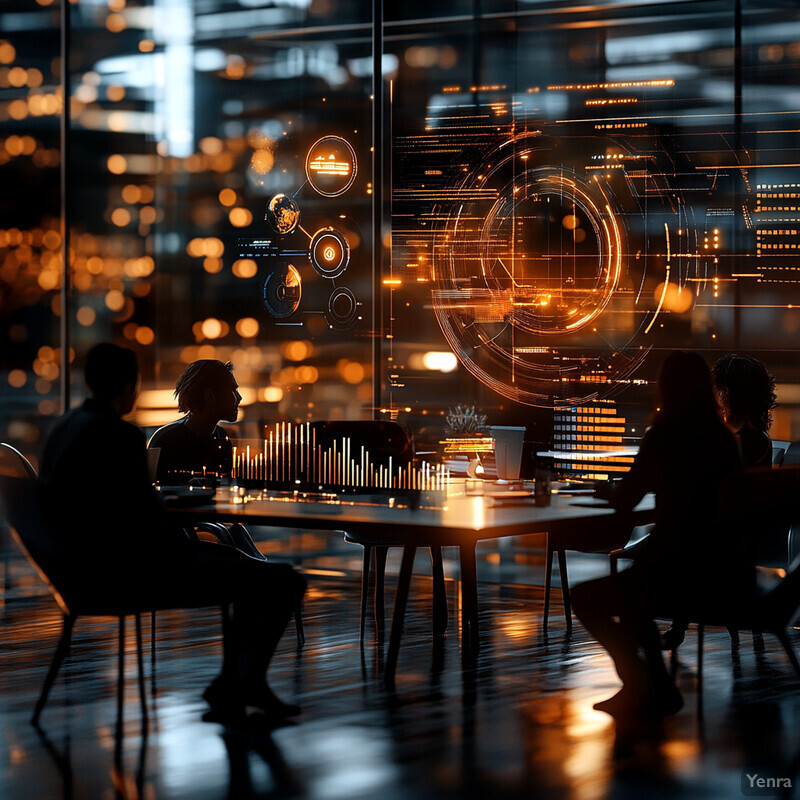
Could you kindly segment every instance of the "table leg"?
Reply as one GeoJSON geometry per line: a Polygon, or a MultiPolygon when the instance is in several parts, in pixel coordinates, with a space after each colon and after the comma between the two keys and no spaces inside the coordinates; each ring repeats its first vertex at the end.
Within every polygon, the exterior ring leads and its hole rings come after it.
{"type": "Polygon", "coordinates": [[[462,645],[464,652],[477,653],[479,648],[479,627],[475,544],[460,546],[461,582],[462,608],[462,645]]]}
{"type": "Polygon", "coordinates": [[[386,686],[390,688],[394,688],[394,680],[399,652],[400,641],[402,634],[411,578],[416,550],[416,546],[404,546],[403,554],[396,593],[384,679],[386,686]]]}
{"type": "Polygon", "coordinates": [[[553,552],[549,538],[550,534],[548,534],[545,576],[545,590],[542,629],[544,636],[547,636],[547,632],[549,613],[550,596],[552,581],[552,574],[553,552]]]}
{"type": "Polygon", "coordinates": [[[430,550],[433,580],[433,635],[438,636],[443,635],[447,629],[448,615],[446,591],[444,579],[442,551],[440,546],[432,546],[430,550]]]}
{"type": "Polygon", "coordinates": [[[383,642],[384,638],[384,629],[385,607],[384,598],[385,570],[387,559],[388,547],[384,546],[378,546],[374,547],[375,559],[374,592],[374,617],[376,629],[376,634],[379,642],[383,642]]]}
{"type": "Polygon", "coordinates": [[[372,556],[372,546],[364,543],[363,548],[362,571],[361,594],[360,619],[360,642],[363,643],[364,637],[365,622],[368,599],[369,574],[372,556]]]}
{"type": "Polygon", "coordinates": [[[566,554],[565,550],[561,549],[558,552],[559,574],[562,586],[562,594],[565,617],[567,634],[572,634],[572,620],[570,594],[569,582],[567,569],[566,554]]]}

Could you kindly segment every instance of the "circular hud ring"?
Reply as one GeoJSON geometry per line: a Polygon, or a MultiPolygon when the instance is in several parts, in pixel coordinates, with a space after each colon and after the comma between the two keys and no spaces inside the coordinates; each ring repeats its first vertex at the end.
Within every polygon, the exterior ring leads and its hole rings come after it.
{"type": "Polygon", "coordinates": [[[354,295],[351,290],[345,287],[337,287],[331,294],[328,301],[328,309],[326,314],[326,318],[331,326],[339,328],[346,328],[354,324],[357,318],[358,304],[354,295]]]}
{"type": "Polygon", "coordinates": [[[307,153],[305,164],[306,177],[311,186],[320,194],[327,197],[334,197],[342,194],[348,190],[355,180],[357,169],[356,153],[350,143],[338,136],[326,136],[314,143],[307,153]]]}
{"type": "Polygon", "coordinates": [[[280,266],[268,275],[263,285],[263,298],[264,306],[275,318],[286,318],[296,311],[301,300],[302,292],[302,281],[299,273],[295,267],[288,263],[280,266]]]}
{"type": "Polygon", "coordinates": [[[273,230],[280,234],[289,234],[293,232],[299,223],[300,217],[300,212],[299,208],[293,199],[282,193],[276,195],[268,202],[265,215],[265,219],[269,224],[273,230]]]}
{"type": "Polygon", "coordinates": [[[552,407],[577,404],[610,387],[609,379],[627,375],[640,355],[610,357],[607,347],[596,348],[596,329],[604,315],[617,313],[626,244],[625,226],[609,182],[588,178],[566,166],[547,164],[553,153],[547,147],[519,147],[521,140],[491,152],[489,162],[477,165],[455,185],[458,200],[439,208],[440,220],[434,248],[432,300],[437,319],[451,348],[468,371],[496,392],[522,403],[552,407]],[[591,357],[574,359],[567,354],[573,350],[593,352],[591,357]]]}
{"type": "Polygon", "coordinates": [[[529,333],[562,336],[578,331],[591,323],[601,314],[618,287],[622,270],[622,236],[618,222],[602,192],[591,188],[562,168],[541,167],[528,170],[503,186],[484,221],[480,236],[480,267],[483,284],[489,292],[489,303],[505,305],[504,318],[516,327],[529,333]]]}
{"type": "Polygon", "coordinates": [[[350,247],[344,236],[333,228],[325,228],[318,231],[313,235],[309,249],[309,258],[312,265],[320,276],[333,279],[341,275],[346,269],[349,263],[350,253],[350,247]]]}

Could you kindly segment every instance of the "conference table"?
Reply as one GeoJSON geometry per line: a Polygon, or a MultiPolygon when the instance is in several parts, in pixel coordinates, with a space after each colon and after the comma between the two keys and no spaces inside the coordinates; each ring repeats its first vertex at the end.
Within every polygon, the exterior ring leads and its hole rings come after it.
{"type": "Polygon", "coordinates": [[[623,520],[608,504],[587,494],[555,489],[548,505],[537,505],[532,494],[525,489],[510,490],[507,486],[480,485],[479,493],[467,493],[465,482],[455,483],[441,491],[404,495],[367,495],[243,489],[235,487],[220,487],[212,500],[191,503],[166,503],[169,513],[182,525],[211,521],[347,532],[349,540],[379,546],[398,546],[403,548],[384,674],[386,686],[393,687],[415,555],[418,548],[458,547],[460,563],[462,651],[477,654],[479,642],[476,548],[478,542],[534,533],[546,533],[550,537],[566,536],[573,542],[577,534],[585,542],[600,541],[621,524],[629,526],[651,523],[654,515],[654,501],[649,495],[623,520]]]}

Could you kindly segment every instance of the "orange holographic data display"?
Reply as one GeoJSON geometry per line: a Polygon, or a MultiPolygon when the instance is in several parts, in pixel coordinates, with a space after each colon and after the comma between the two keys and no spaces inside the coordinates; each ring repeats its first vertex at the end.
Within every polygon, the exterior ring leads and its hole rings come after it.
{"type": "Polygon", "coordinates": [[[307,153],[305,164],[305,171],[308,182],[319,194],[329,197],[339,196],[348,190],[355,180],[357,169],[356,155],[352,146],[343,138],[336,136],[326,136],[314,143],[307,153]]]}

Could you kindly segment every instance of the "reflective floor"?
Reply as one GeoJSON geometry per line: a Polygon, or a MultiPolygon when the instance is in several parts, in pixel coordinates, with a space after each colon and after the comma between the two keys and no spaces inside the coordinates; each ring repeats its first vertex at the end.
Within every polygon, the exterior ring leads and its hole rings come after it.
{"type": "MultiPolygon", "coordinates": [[[[362,650],[358,642],[358,558],[348,551],[306,561],[310,587],[305,606],[306,645],[299,651],[293,629],[287,631],[271,670],[271,682],[281,697],[304,706],[299,722],[273,731],[203,721],[202,689],[215,674],[220,662],[219,612],[161,613],[158,618],[155,672],[149,661],[149,625],[145,625],[146,666],[151,715],[149,732],[143,736],[136,688],[133,625],[127,639],[128,677],[121,735],[116,735],[116,622],[88,620],[77,622],[74,651],[55,687],[38,731],[28,722],[60,628],[57,610],[34,574],[15,555],[7,565],[10,585],[3,596],[0,685],[0,733],[3,741],[0,798],[10,800],[134,798],[188,800],[230,800],[255,797],[342,798],[575,798],[740,798],[746,774],[796,779],[800,762],[800,687],[776,640],[765,635],[762,650],[745,634],[738,656],[732,655],[728,633],[717,629],[707,633],[702,707],[696,686],[696,637],[693,631],[682,649],[678,674],[686,705],[682,712],[659,725],[622,728],[590,706],[614,692],[618,683],[609,661],[578,624],[567,638],[558,591],[547,639],[542,634],[543,591],[529,577],[543,573],[536,554],[510,558],[506,576],[516,573],[521,581],[512,587],[483,580],[480,591],[483,644],[476,667],[463,668],[454,618],[458,581],[448,578],[451,628],[437,647],[430,641],[430,583],[423,560],[415,580],[394,693],[387,692],[381,681],[382,652],[371,629],[362,650]]],[[[605,565],[569,554],[577,579],[605,565]]],[[[489,553],[480,563],[484,578],[496,573],[507,557],[489,553]]]]}

